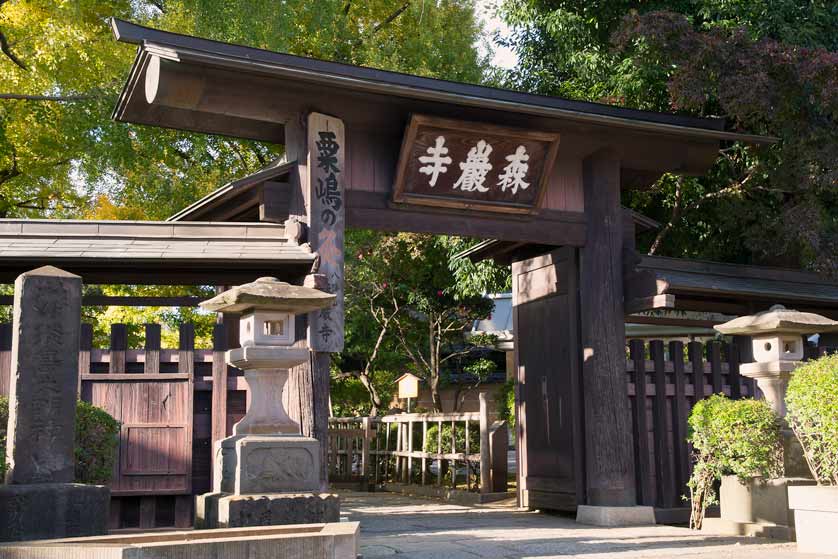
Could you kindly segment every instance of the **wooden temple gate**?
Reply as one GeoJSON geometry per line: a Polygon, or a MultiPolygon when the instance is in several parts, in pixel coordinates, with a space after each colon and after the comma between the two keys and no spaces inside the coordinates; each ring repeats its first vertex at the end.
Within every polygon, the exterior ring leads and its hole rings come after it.
{"type": "MultiPolygon", "coordinates": [[[[312,357],[292,374],[288,392],[304,435],[318,438],[323,456],[320,481],[327,482],[329,374],[331,355],[343,348],[344,228],[459,235],[490,240],[471,255],[512,265],[519,422],[520,504],[569,510],[578,506],[672,506],[684,477],[683,419],[693,378],[693,398],[708,386],[749,394],[728,360],[728,373],[711,348],[709,374],[693,360],[663,365],[658,344],[646,360],[636,346],[626,367],[624,322],[636,313],[665,309],[749,314],[777,303],[838,315],[838,287],[798,273],[745,269],[672,259],[649,263],[633,250],[638,217],[620,206],[621,190],[648,188],[664,173],[705,174],[726,142],[771,143],[776,139],[724,131],[724,121],[648,112],[447,82],[292,56],[164,32],[114,20],[116,39],[137,45],[137,56],[114,112],[117,121],[238,137],[284,145],[285,158],[219,189],[160,223],[5,221],[0,237],[0,281],[8,282],[24,270],[48,263],[80,275],[86,283],[235,285],[269,274],[294,283],[309,281],[338,295],[336,308],[309,314],[300,327],[312,357]],[[659,493],[650,492],[650,480],[666,485],[659,493]],[[645,392],[646,408],[631,403],[645,392]]],[[[176,353],[152,347],[136,354],[114,339],[105,372],[94,372],[94,350],[81,387],[128,420],[125,448],[168,448],[182,441],[209,441],[224,437],[237,405],[216,390],[240,378],[223,365],[220,349],[196,351],[185,333],[176,353]],[[191,400],[161,412],[160,407],[170,393],[191,400]],[[198,426],[196,418],[211,409],[212,421],[198,426]]],[[[196,476],[196,451],[189,469],[185,458],[136,457],[120,461],[120,489],[158,483],[161,491],[205,491],[207,477],[196,476]],[[151,471],[146,482],[135,481],[139,467],[151,471]]],[[[140,523],[149,524],[152,513],[140,507],[140,523]]],[[[237,317],[222,317],[231,326],[237,317]]]]}

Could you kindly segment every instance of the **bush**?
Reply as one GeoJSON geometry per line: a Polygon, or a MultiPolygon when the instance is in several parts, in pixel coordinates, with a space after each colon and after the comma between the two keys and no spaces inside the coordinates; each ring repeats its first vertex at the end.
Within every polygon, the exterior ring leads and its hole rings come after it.
{"type": "Polygon", "coordinates": [[[692,528],[700,529],[706,507],[718,502],[714,484],[724,475],[736,475],[742,482],[754,477],[775,477],[782,474],[782,449],[778,418],[766,401],[750,399],[731,400],[719,393],[697,403],[693,408],[688,421],[689,429],[688,441],[693,445],[694,470],[688,484],[692,509],[690,524],[692,528]]]}
{"type": "MultiPolygon", "coordinates": [[[[83,401],[78,401],[76,410],[75,473],[75,482],[87,484],[106,484],[111,479],[119,442],[120,423],[103,410],[83,401]]],[[[0,396],[0,471],[5,475],[6,465],[5,461],[6,451],[6,430],[8,419],[8,399],[0,396]]]]}
{"type": "Polygon", "coordinates": [[[801,444],[813,477],[821,484],[838,485],[838,354],[832,354],[809,362],[796,369],[789,385],[786,398],[787,410],[787,420],[801,444]]]}
{"type": "Polygon", "coordinates": [[[515,380],[507,380],[503,386],[502,390],[498,392],[496,402],[500,419],[507,422],[510,432],[514,433],[516,423],[515,400],[515,380]]]}

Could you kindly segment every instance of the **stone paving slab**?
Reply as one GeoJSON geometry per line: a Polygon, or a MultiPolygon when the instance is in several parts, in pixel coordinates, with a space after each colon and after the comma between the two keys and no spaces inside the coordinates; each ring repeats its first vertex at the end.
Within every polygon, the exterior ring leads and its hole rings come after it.
{"type": "Polygon", "coordinates": [[[392,558],[431,559],[542,559],[570,556],[593,559],[653,558],[772,559],[825,559],[829,556],[797,553],[794,544],[755,538],[716,536],[679,527],[661,526],[622,528],[604,528],[579,525],[570,517],[517,510],[513,507],[492,505],[470,507],[385,493],[362,493],[346,492],[341,494],[343,520],[361,522],[361,549],[364,559],[392,558]]]}

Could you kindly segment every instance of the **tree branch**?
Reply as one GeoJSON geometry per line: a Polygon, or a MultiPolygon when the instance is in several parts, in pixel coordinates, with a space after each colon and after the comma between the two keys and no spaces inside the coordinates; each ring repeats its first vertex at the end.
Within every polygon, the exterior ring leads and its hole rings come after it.
{"type": "Polygon", "coordinates": [[[18,100],[44,102],[75,102],[89,100],[93,98],[93,96],[87,95],[52,96],[46,95],[32,95],[8,93],[0,93],[0,99],[13,100],[18,100]]]}
{"type": "Polygon", "coordinates": [[[20,68],[24,70],[28,69],[26,65],[14,54],[5,35],[0,30],[0,50],[16,65],[20,68]]]}
{"type": "Polygon", "coordinates": [[[669,221],[666,224],[658,233],[647,254],[652,255],[656,254],[665,238],[680,218],[682,210],[683,190],[683,177],[679,176],[676,180],[676,184],[675,199],[669,221]]]}
{"type": "Polygon", "coordinates": [[[410,2],[405,2],[401,7],[397,9],[393,12],[383,21],[375,26],[372,30],[370,34],[373,35],[391,23],[403,13],[409,6],[410,2]]]}

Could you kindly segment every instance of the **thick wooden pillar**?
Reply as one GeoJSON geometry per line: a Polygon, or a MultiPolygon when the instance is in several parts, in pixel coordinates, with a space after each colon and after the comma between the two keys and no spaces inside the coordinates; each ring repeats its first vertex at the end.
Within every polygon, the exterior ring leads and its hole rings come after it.
{"type": "Polygon", "coordinates": [[[585,429],[586,504],[598,506],[635,506],[636,500],[632,423],[627,393],[622,269],[623,225],[620,201],[620,160],[614,151],[600,150],[583,161],[583,179],[587,228],[587,243],[581,251],[580,284],[582,371],[585,429]]]}
{"type": "Polygon", "coordinates": [[[308,343],[312,353],[309,367],[297,367],[293,384],[299,396],[299,416],[303,434],[317,438],[321,444],[321,479],[324,490],[328,483],[328,434],[330,365],[331,353],[342,351],[344,340],[344,240],[345,218],[345,135],[343,121],[318,113],[312,113],[286,124],[286,149],[289,160],[297,160],[297,172],[293,178],[290,217],[305,223],[307,227],[307,242],[318,255],[317,268],[311,271],[318,275],[318,287],[338,295],[334,307],[308,314],[308,343]]]}

